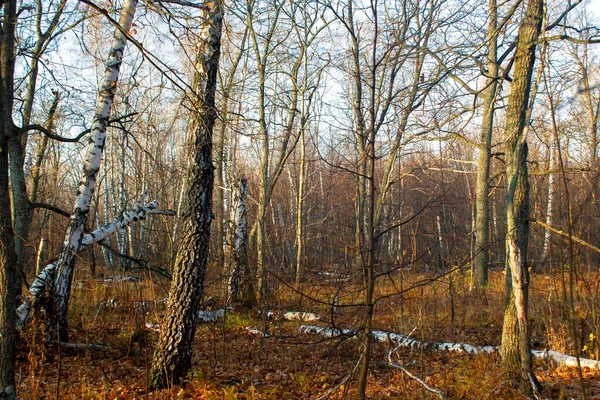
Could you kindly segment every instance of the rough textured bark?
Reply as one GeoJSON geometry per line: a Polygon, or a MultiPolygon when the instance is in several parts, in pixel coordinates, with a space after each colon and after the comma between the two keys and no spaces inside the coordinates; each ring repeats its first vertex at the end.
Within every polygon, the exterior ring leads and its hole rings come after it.
{"type": "Polygon", "coordinates": [[[131,27],[136,6],[138,0],[126,0],[121,11],[119,23],[120,27],[115,29],[114,37],[106,64],[106,69],[98,97],[96,112],[88,142],[86,161],[84,165],[82,179],[79,185],[73,213],[67,229],[63,246],[56,262],[52,295],[52,310],[51,314],[52,326],[59,326],[60,341],[68,341],[67,318],[68,308],[75,256],[81,245],[82,234],[87,221],[90,204],[96,184],[97,174],[99,170],[105,141],[106,131],[111,109],[117,86],[117,82],[127,37],[124,32],[128,32],[131,27]]]}
{"type": "Polygon", "coordinates": [[[492,134],[494,123],[494,114],[496,94],[498,85],[497,42],[497,7],[496,0],[489,0],[489,14],[487,46],[488,50],[487,75],[486,85],[481,97],[484,99],[482,122],[480,133],[480,142],[477,172],[475,210],[475,243],[472,273],[474,288],[482,288],[488,284],[489,244],[489,182],[492,134]]]}
{"type": "Polygon", "coordinates": [[[177,254],[165,320],[154,356],[150,377],[150,387],[155,388],[163,388],[179,382],[187,373],[191,366],[192,346],[203,288],[205,272],[208,259],[214,177],[214,169],[212,160],[213,136],[213,128],[216,117],[215,96],[223,17],[223,6],[221,1],[209,4],[204,17],[205,25],[201,34],[192,87],[191,102],[196,109],[192,112],[190,127],[192,131],[189,148],[193,161],[189,164],[186,177],[186,186],[187,190],[182,218],[181,243],[177,254]]]}
{"type": "Polygon", "coordinates": [[[8,169],[7,137],[5,129],[0,134],[0,398],[7,398],[12,399],[16,398],[14,373],[16,344],[16,319],[15,310],[17,297],[20,291],[19,277],[14,250],[14,239],[10,209],[8,169]]]}
{"type": "Polygon", "coordinates": [[[229,230],[230,234],[230,248],[227,257],[228,269],[230,272],[228,286],[228,304],[241,303],[245,306],[249,307],[256,304],[252,279],[248,263],[248,231],[246,214],[247,206],[247,181],[245,177],[241,177],[238,183],[235,184],[231,210],[232,215],[230,219],[232,223],[229,230]]]}
{"type": "Polygon", "coordinates": [[[15,30],[17,18],[16,9],[16,0],[9,0],[2,3],[3,20],[0,35],[0,142],[0,397],[16,400],[15,379],[14,375],[16,344],[16,332],[15,327],[16,319],[15,310],[17,297],[20,293],[21,281],[14,250],[14,236],[12,224],[9,184],[8,145],[16,130],[12,118],[14,87],[14,70],[15,30]]]}
{"type": "Polygon", "coordinates": [[[506,133],[507,137],[505,145],[507,189],[506,200],[507,229],[506,240],[506,255],[507,282],[508,303],[505,312],[502,340],[502,361],[509,374],[519,381],[524,390],[529,392],[538,390],[540,386],[532,370],[529,327],[527,318],[529,275],[527,264],[527,254],[529,234],[529,189],[527,165],[526,120],[529,103],[530,89],[535,58],[536,43],[541,31],[543,15],[543,0],[531,0],[528,4],[526,14],[520,24],[514,61],[513,80],[506,113],[506,133]]]}

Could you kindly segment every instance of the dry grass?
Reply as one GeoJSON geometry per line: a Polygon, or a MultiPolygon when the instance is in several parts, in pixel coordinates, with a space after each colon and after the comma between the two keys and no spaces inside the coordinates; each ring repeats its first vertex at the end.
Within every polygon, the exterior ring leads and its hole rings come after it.
{"type": "MultiPolygon", "coordinates": [[[[175,398],[214,399],[314,399],[330,391],[351,372],[359,356],[357,340],[347,339],[324,340],[318,337],[298,334],[298,322],[264,321],[257,313],[232,312],[225,320],[199,326],[195,340],[194,366],[184,385],[153,393],[147,393],[146,379],[157,334],[145,328],[145,321],[157,322],[164,311],[164,305],[153,301],[166,296],[166,286],[147,279],[136,282],[107,283],[101,280],[87,280],[75,285],[71,310],[72,340],[81,343],[102,343],[109,347],[105,350],[84,350],[60,349],[44,341],[44,332],[40,323],[32,324],[23,335],[18,358],[18,391],[22,399],[60,398],[113,399],[175,398]],[[247,325],[269,331],[273,336],[265,339],[253,336],[245,329],[247,325]],[[116,304],[101,303],[116,298],[116,304]]],[[[457,273],[400,295],[391,295],[432,276],[411,272],[379,280],[375,325],[380,329],[413,334],[417,339],[462,342],[480,345],[500,344],[504,279],[502,273],[492,273],[490,288],[485,295],[471,292],[466,274],[457,273]]],[[[412,372],[453,399],[511,399],[521,397],[501,369],[498,356],[472,356],[402,350],[396,356],[412,372]]],[[[342,327],[358,327],[361,319],[359,308],[350,305],[360,303],[361,295],[358,284],[329,282],[314,275],[304,288],[307,298],[301,300],[298,294],[280,282],[276,284],[272,301],[274,308],[313,311],[342,327]],[[331,304],[337,292],[340,306],[333,313],[331,304]]],[[[560,280],[552,276],[534,276],[531,300],[531,313],[534,347],[570,352],[575,345],[567,333],[561,298],[560,280]]],[[[430,398],[431,394],[401,372],[384,364],[388,349],[384,344],[376,344],[368,394],[375,399],[430,398]]],[[[579,397],[576,371],[538,364],[535,372],[545,387],[545,398],[579,397]]],[[[593,274],[586,285],[578,285],[577,310],[585,340],[585,357],[596,357],[597,347],[589,335],[595,325],[592,316],[598,301],[587,288],[599,277],[593,274]]],[[[584,371],[589,398],[600,398],[600,372],[584,371]]],[[[354,398],[355,383],[351,380],[348,387],[343,386],[333,392],[330,398],[354,398]]],[[[218,295],[217,284],[208,289],[218,295]]]]}

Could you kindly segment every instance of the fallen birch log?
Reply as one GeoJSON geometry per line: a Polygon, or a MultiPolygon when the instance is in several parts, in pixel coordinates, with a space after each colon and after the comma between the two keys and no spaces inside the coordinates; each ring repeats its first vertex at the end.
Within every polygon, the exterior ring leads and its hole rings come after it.
{"type": "MultiPolygon", "coordinates": [[[[421,349],[431,351],[446,351],[470,354],[470,355],[491,354],[499,351],[499,346],[475,346],[463,343],[441,342],[422,342],[405,335],[390,332],[380,331],[373,331],[372,336],[377,342],[384,343],[394,344],[400,347],[407,347],[413,349],[421,349]]],[[[546,349],[548,350],[532,350],[532,355],[534,359],[553,363],[558,366],[577,367],[577,361],[576,357],[555,351],[546,349]]],[[[355,330],[326,327],[303,325],[299,327],[299,333],[313,334],[326,337],[352,337],[359,333],[355,330]]],[[[600,370],[600,361],[582,358],[580,358],[580,363],[582,367],[600,370]]]]}
{"type": "Polygon", "coordinates": [[[250,327],[246,327],[245,330],[251,334],[257,336],[265,338],[268,338],[272,336],[268,333],[262,331],[255,328],[250,327]]]}
{"type": "Polygon", "coordinates": [[[298,312],[292,311],[282,312],[268,311],[267,314],[268,319],[273,320],[271,319],[280,320],[294,321],[309,322],[319,321],[322,319],[319,315],[309,312],[298,312]]]}
{"type": "MultiPolygon", "coordinates": [[[[136,221],[143,220],[148,214],[163,214],[165,211],[157,209],[158,202],[155,200],[142,207],[127,213],[120,218],[93,232],[84,236],[79,251],[80,252],[88,248],[93,244],[99,242],[117,231],[126,227],[136,221]]],[[[30,315],[33,306],[36,306],[40,301],[46,290],[53,283],[56,261],[49,264],[38,274],[33,282],[29,287],[28,294],[17,310],[17,320],[16,327],[18,331],[22,330],[30,315]]]]}
{"type": "MultiPolygon", "coordinates": [[[[225,316],[225,309],[216,309],[218,310],[199,311],[198,318],[198,322],[216,322],[225,316]]],[[[157,332],[160,332],[160,323],[153,323],[146,321],[145,325],[147,329],[157,332]]]]}

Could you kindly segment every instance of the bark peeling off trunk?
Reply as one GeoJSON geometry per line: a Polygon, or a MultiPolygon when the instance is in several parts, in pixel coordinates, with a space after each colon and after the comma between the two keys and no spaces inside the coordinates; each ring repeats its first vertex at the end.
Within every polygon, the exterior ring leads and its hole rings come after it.
{"type": "Polygon", "coordinates": [[[506,245],[507,290],[510,294],[505,313],[502,340],[502,361],[509,375],[519,381],[521,387],[526,393],[535,395],[542,388],[533,373],[530,346],[530,337],[528,321],[528,295],[529,275],[527,263],[527,257],[529,233],[529,189],[527,165],[527,142],[526,134],[532,77],[535,60],[536,43],[541,32],[544,13],[544,2],[540,0],[530,0],[527,6],[526,14],[520,23],[514,60],[513,79],[506,112],[506,140],[505,144],[507,189],[506,198],[506,218],[507,222],[506,245]]]}

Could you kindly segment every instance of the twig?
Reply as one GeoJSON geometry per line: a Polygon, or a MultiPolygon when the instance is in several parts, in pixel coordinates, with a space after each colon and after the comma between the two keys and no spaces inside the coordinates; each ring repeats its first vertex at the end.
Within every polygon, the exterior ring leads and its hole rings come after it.
{"type": "MultiPolygon", "coordinates": [[[[438,395],[441,400],[447,400],[444,394],[440,391],[427,385],[424,381],[410,372],[400,364],[396,363],[392,360],[392,354],[396,352],[404,343],[401,342],[393,349],[388,352],[388,361],[389,365],[399,369],[415,380],[423,386],[427,390],[438,395]]],[[[412,330],[407,337],[407,340],[412,335],[417,328],[417,326],[412,330]]]]}
{"type": "Polygon", "coordinates": [[[327,398],[334,392],[337,390],[346,383],[347,383],[350,378],[354,373],[358,366],[359,366],[364,354],[364,351],[360,356],[357,362],[353,368],[350,372],[340,383],[335,386],[322,396],[314,400],[323,400],[327,398]]]}

